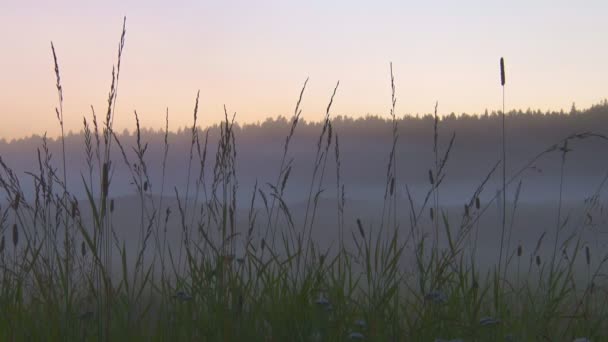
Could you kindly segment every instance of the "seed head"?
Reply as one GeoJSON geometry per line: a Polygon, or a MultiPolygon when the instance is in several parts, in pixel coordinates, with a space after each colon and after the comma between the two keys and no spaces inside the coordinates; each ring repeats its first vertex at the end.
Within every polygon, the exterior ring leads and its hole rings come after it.
{"type": "Polygon", "coordinates": [[[16,222],[13,226],[13,245],[16,247],[19,241],[19,234],[17,225],[16,222]]]}
{"type": "Polygon", "coordinates": [[[505,73],[504,60],[501,56],[500,63],[501,81],[501,86],[504,86],[505,84],[505,73]]]}
{"type": "Polygon", "coordinates": [[[107,162],[103,164],[102,173],[102,184],[103,197],[107,197],[108,192],[109,188],[109,170],[110,166],[107,162]]]}
{"type": "Polygon", "coordinates": [[[18,193],[16,193],[14,201],[13,200],[12,206],[15,211],[18,210],[20,202],[20,194],[18,193]]]}
{"type": "Polygon", "coordinates": [[[365,238],[365,233],[362,226],[361,220],[358,217],[357,221],[357,225],[360,233],[363,238],[365,238]]]}
{"type": "Polygon", "coordinates": [[[517,256],[520,257],[522,256],[522,250],[523,252],[522,248],[521,243],[519,246],[518,244],[517,252],[517,256]]]}
{"type": "Polygon", "coordinates": [[[72,203],[71,212],[71,216],[73,220],[78,212],[78,202],[74,201],[72,203]]]}

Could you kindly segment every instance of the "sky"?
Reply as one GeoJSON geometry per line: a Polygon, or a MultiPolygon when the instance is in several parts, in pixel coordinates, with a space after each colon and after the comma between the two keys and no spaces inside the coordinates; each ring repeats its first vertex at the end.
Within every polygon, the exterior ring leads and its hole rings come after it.
{"type": "Polygon", "coordinates": [[[336,0],[332,1],[112,1],[94,2],[73,0],[37,1],[0,1],[0,41],[2,45],[0,87],[0,138],[12,139],[46,132],[51,137],[60,133],[55,111],[58,102],[50,41],[56,49],[64,92],[64,117],[66,130],[81,131],[83,116],[91,117],[91,104],[101,117],[106,110],[108,93],[124,16],[127,30],[118,94],[115,130],[135,127],[133,111],[137,110],[143,126],[157,129],[164,126],[165,110],[169,110],[170,129],[191,125],[195,96],[200,88],[199,122],[204,126],[218,122],[224,117],[223,105],[241,122],[256,122],[280,115],[291,116],[305,78],[310,78],[302,104],[304,120],[318,120],[322,118],[336,82],[340,81],[331,115],[363,116],[369,114],[389,116],[391,94],[389,62],[393,63],[397,100],[396,115],[431,113],[437,100],[440,114],[478,113],[500,109],[502,93],[499,76],[499,58],[505,57],[507,77],[505,92],[507,109],[569,110],[573,102],[581,109],[607,98],[608,47],[606,43],[608,2],[604,1],[391,1],[336,0]]]}

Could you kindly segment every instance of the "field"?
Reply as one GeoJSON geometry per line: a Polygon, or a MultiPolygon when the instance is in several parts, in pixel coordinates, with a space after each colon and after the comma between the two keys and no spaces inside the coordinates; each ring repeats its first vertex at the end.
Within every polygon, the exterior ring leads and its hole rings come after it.
{"type": "MultiPolygon", "coordinates": [[[[583,217],[581,227],[592,224],[592,212],[600,210],[603,182],[589,196],[582,207],[563,198],[566,158],[573,143],[590,140],[608,140],[601,133],[575,132],[547,147],[520,168],[507,174],[504,153],[471,190],[464,205],[442,203],[444,181],[456,141],[452,135],[440,145],[440,117],[433,115],[432,165],[417,166],[429,177],[418,199],[401,181],[396,159],[408,157],[396,149],[399,134],[393,73],[391,68],[392,99],[390,141],[383,157],[387,164],[377,166],[383,175],[379,206],[347,199],[342,167],[340,132],[334,128],[330,110],[339,85],[332,94],[316,142],[310,148],[314,157],[306,169],[311,171],[303,202],[285,200],[294,165],[289,145],[301,119],[301,103],[306,87],[304,83],[284,140],[275,142],[283,153],[273,175],[260,175],[274,180],[248,188],[240,187],[236,164],[239,148],[234,116],[226,110],[224,122],[217,127],[215,151],[208,149],[209,137],[197,127],[198,95],[194,106],[191,138],[183,171],[187,186],[181,190],[165,177],[169,147],[168,114],[161,164],[147,163],[148,144],[141,135],[138,113],[133,146],[126,145],[112,129],[125,35],[123,28],[106,111],[83,122],[85,163],[76,191],[69,184],[65,150],[52,158],[45,138],[34,159],[39,169],[26,175],[33,191],[24,190],[23,177],[11,169],[9,160],[0,159],[0,186],[7,201],[0,208],[0,341],[167,341],[569,341],[608,341],[608,311],[604,263],[608,258],[594,233],[569,226],[571,217],[583,217]],[[519,176],[544,155],[559,154],[556,206],[521,205],[519,176]],[[550,229],[538,234],[513,232],[515,217],[533,226],[538,212],[555,220],[550,229]],[[114,196],[111,185],[120,163],[137,194],[114,196]],[[487,195],[488,179],[499,176],[504,191],[487,195]],[[160,183],[153,183],[149,174],[153,170],[162,175],[160,183]],[[247,191],[248,204],[236,199],[247,191]],[[479,228],[493,225],[491,235],[479,228]],[[116,150],[122,158],[110,158],[116,150]]],[[[58,54],[53,50],[59,100],[56,115],[63,132],[63,97],[58,54]]]]}

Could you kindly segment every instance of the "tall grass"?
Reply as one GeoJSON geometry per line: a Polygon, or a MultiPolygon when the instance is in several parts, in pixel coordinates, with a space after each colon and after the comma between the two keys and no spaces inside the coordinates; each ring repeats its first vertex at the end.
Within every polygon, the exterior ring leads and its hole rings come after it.
{"type": "MultiPolygon", "coordinates": [[[[90,119],[83,118],[86,173],[80,178],[87,197],[80,201],[68,189],[63,148],[63,177],[57,173],[45,136],[37,153],[38,171],[26,174],[35,183],[35,194],[24,193],[20,178],[0,157],[0,184],[8,203],[0,212],[0,340],[114,341],[118,340],[285,341],[337,341],[362,339],[373,341],[436,341],[461,339],[465,341],[562,341],[584,336],[593,340],[604,340],[608,333],[604,268],[608,255],[583,244],[578,234],[561,240],[561,199],[552,257],[542,261],[539,252],[545,234],[541,235],[526,267],[521,243],[511,252],[511,233],[506,230],[506,191],[517,184],[509,230],[513,227],[523,173],[543,156],[562,152],[561,188],[568,147],[582,139],[608,140],[605,136],[588,132],[572,134],[545,149],[511,175],[506,175],[503,104],[503,154],[465,202],[460,223],[456,227],[443,206],[438,192],[447,175],[448,160],[456,140],[453,132],[442,153],[436,104],[433,128],[433,165],[410,165],[428,171],[430,187],[420,202],[414,200],[407,184],[400,183],[396,167],[398,130],[396,112],[396,87],[391,63],[390,71],[392,131],[380,225],[375,226],[360,217],[345,218],[345,188],[338,135],[330,117],[338,83],[329,101],[316,147],[306,208],[301,228],[284,198],[293,164],[288,148],[302,114],[301,104],[308,80],[303,84],[284,146],[277,176],[267,187],[254,184],[245,224],[237,222],[237,138],[234,129],[235,117],[225,107],[214,162],[207,163],[208,130],[202,144],[197,123],[199,92],[196,98],[186,174],[188,186],[183,196],[174,188],[175,205],[171,206],[165,176],[169,145],[169,109],[166,114],[162,165],[149,166],[138,113],[134,112],[136,139],[130,150],[113,131],[121,61],[126,35],[125,20],[119,43],[117,63],[113,69],[105,119],[100,133],[94,108],[90,119]],[[137,250],[129,250],[116,232],[125,228],[114,220],[115,202],[111,194],[112,176],[117,169],[109,151],[117,148],[139,196],[137,250]],[[320,196],[325,189],[327,160],[333,143],[335,162],[338,245],[324,249],[312,238],[320,196]],[[476,256],[481,217],[502,196],[502,233],[497,270],[481,271],[476,256]],[[502,162],[502,191],[481,204],[489,180],[502,162]],[[148,167],[162,167],[160,190],[155,197],[148,167]],[[575,260],[584,249],[585,282],[577,281],[575,260]],[[399,222],[397,212],[409,209],[410,222],[399,222]],[[177,248],[166,242],[170,235],[182,236],[177,248]],[[398,189],[406,190],[407,203],[398,203],[398,189]],[[179,215],[179,227],[169,226],[170,215],[179,215]]],[[[52,48],[60,104],[56,112],[63,133],[63,99],[58,56],[52,48]]],[[[504,88],[504,66],[501,59],[501,84],[504,88]]],[[[602,182],[589,205],[596,202],[602,182]]]]}

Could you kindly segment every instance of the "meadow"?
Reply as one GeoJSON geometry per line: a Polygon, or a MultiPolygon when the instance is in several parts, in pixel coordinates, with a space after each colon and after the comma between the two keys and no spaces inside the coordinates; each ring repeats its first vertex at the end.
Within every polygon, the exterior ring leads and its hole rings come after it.
{"type": "MultiPolygon", "coordinates": [[[[85,165],[78,178],[79,190],[73,189],[67,174],[65,144],[59,156],[50,154],[46,136],[33,158],[39,169],[26,173],[33,190],[24,190],[23,175],[17,174],[0,155],[0,185],[6,200],[0,209],[0,340],[11,341],[309,341],[608,341],[607,297],[604,267],[608,254],[585,242],[591,237],[582,229],[569,229],[571,204],[562,199],[566,160],[574,143],[608,140],[602,133],[573,132],[543,149],[529,161],[507,173],[506,140],[502,140],[502,153],[472,189],[467,201],[459,206],[442,202],[444,178],[457,140],[451,134],[441,145],[439,131],[442,120],[434,109],[431,165],[416,165],[429,177],[421,197],[416,199],[400,178],[397,159],[409,157],[396,148],[400,137],[396,107],[396,92],[391,65],[390,141],[383,156],[381,198],[374,220],[364,216],[365,203],[357,210],[349,210],[341,153],[340,132],[335,129],[331,112],[339,83],[333,91],[312,152],[305,200],[294,208],[286,199],[294,164],[290,147],[300,122],[307,81],[303,85],[283,141],[275,141],[282,153],[274,175],[259,175],[273,180],[249,189],[240,188],[237,167],[239,138],[235,133],[235,116],[225,109],[225,120],[215,128],[215,151],[209,149],[209,135],[198,128],[199,95],[195,101],[184,172],[185,188],[178,188],[165,176],[170,144],[167,112],[161,164],[147,162],[148,144],[142,136],[137,111],[134,144],[127,146],[112,129],[126,32],[123,26],[106,109],[98,117],[95,111],[83,123],[85,165]],[[556,208],[551,207],[556,223],[538,236],[527,235],[525,243],[536,247],[526,251],[513,235],[513,225],[518,209],[522,173],[547,154],[559,154],[556,208]],[[125,170],[136,195],[119,198],[111,192],[116,170],[125,170]],[[487,225],[496,225],[493,245],[484,245],[478,236],[487,225]],[[488,194],[488,180],[498,175],[503,191],[488,194]],[[248,192],[248,204],[236,200],[241,192],[248,192]],[[329,237],[319,242],[318,230],[330,231],[329,237]],[[151,182],[152,169],[162,177],[159,183],[151,182]],[[122,158],[111,159],[115,150],[122,158]],[[490,216],[496,206],[500,215],[490,216]],[[459,212],[456,220],[447,213],[459,212]]],[[[52,47],[59,104],[55,112],[62,134],[59,141],[64,145],[63,94],[58,53],[52,47]]],[[[590,222],[600,206],[604,181],[589,196],[577,214],[590,222]]],[[[501,62],[496,87],[505,86],[504,67],[501,62]]]]}

